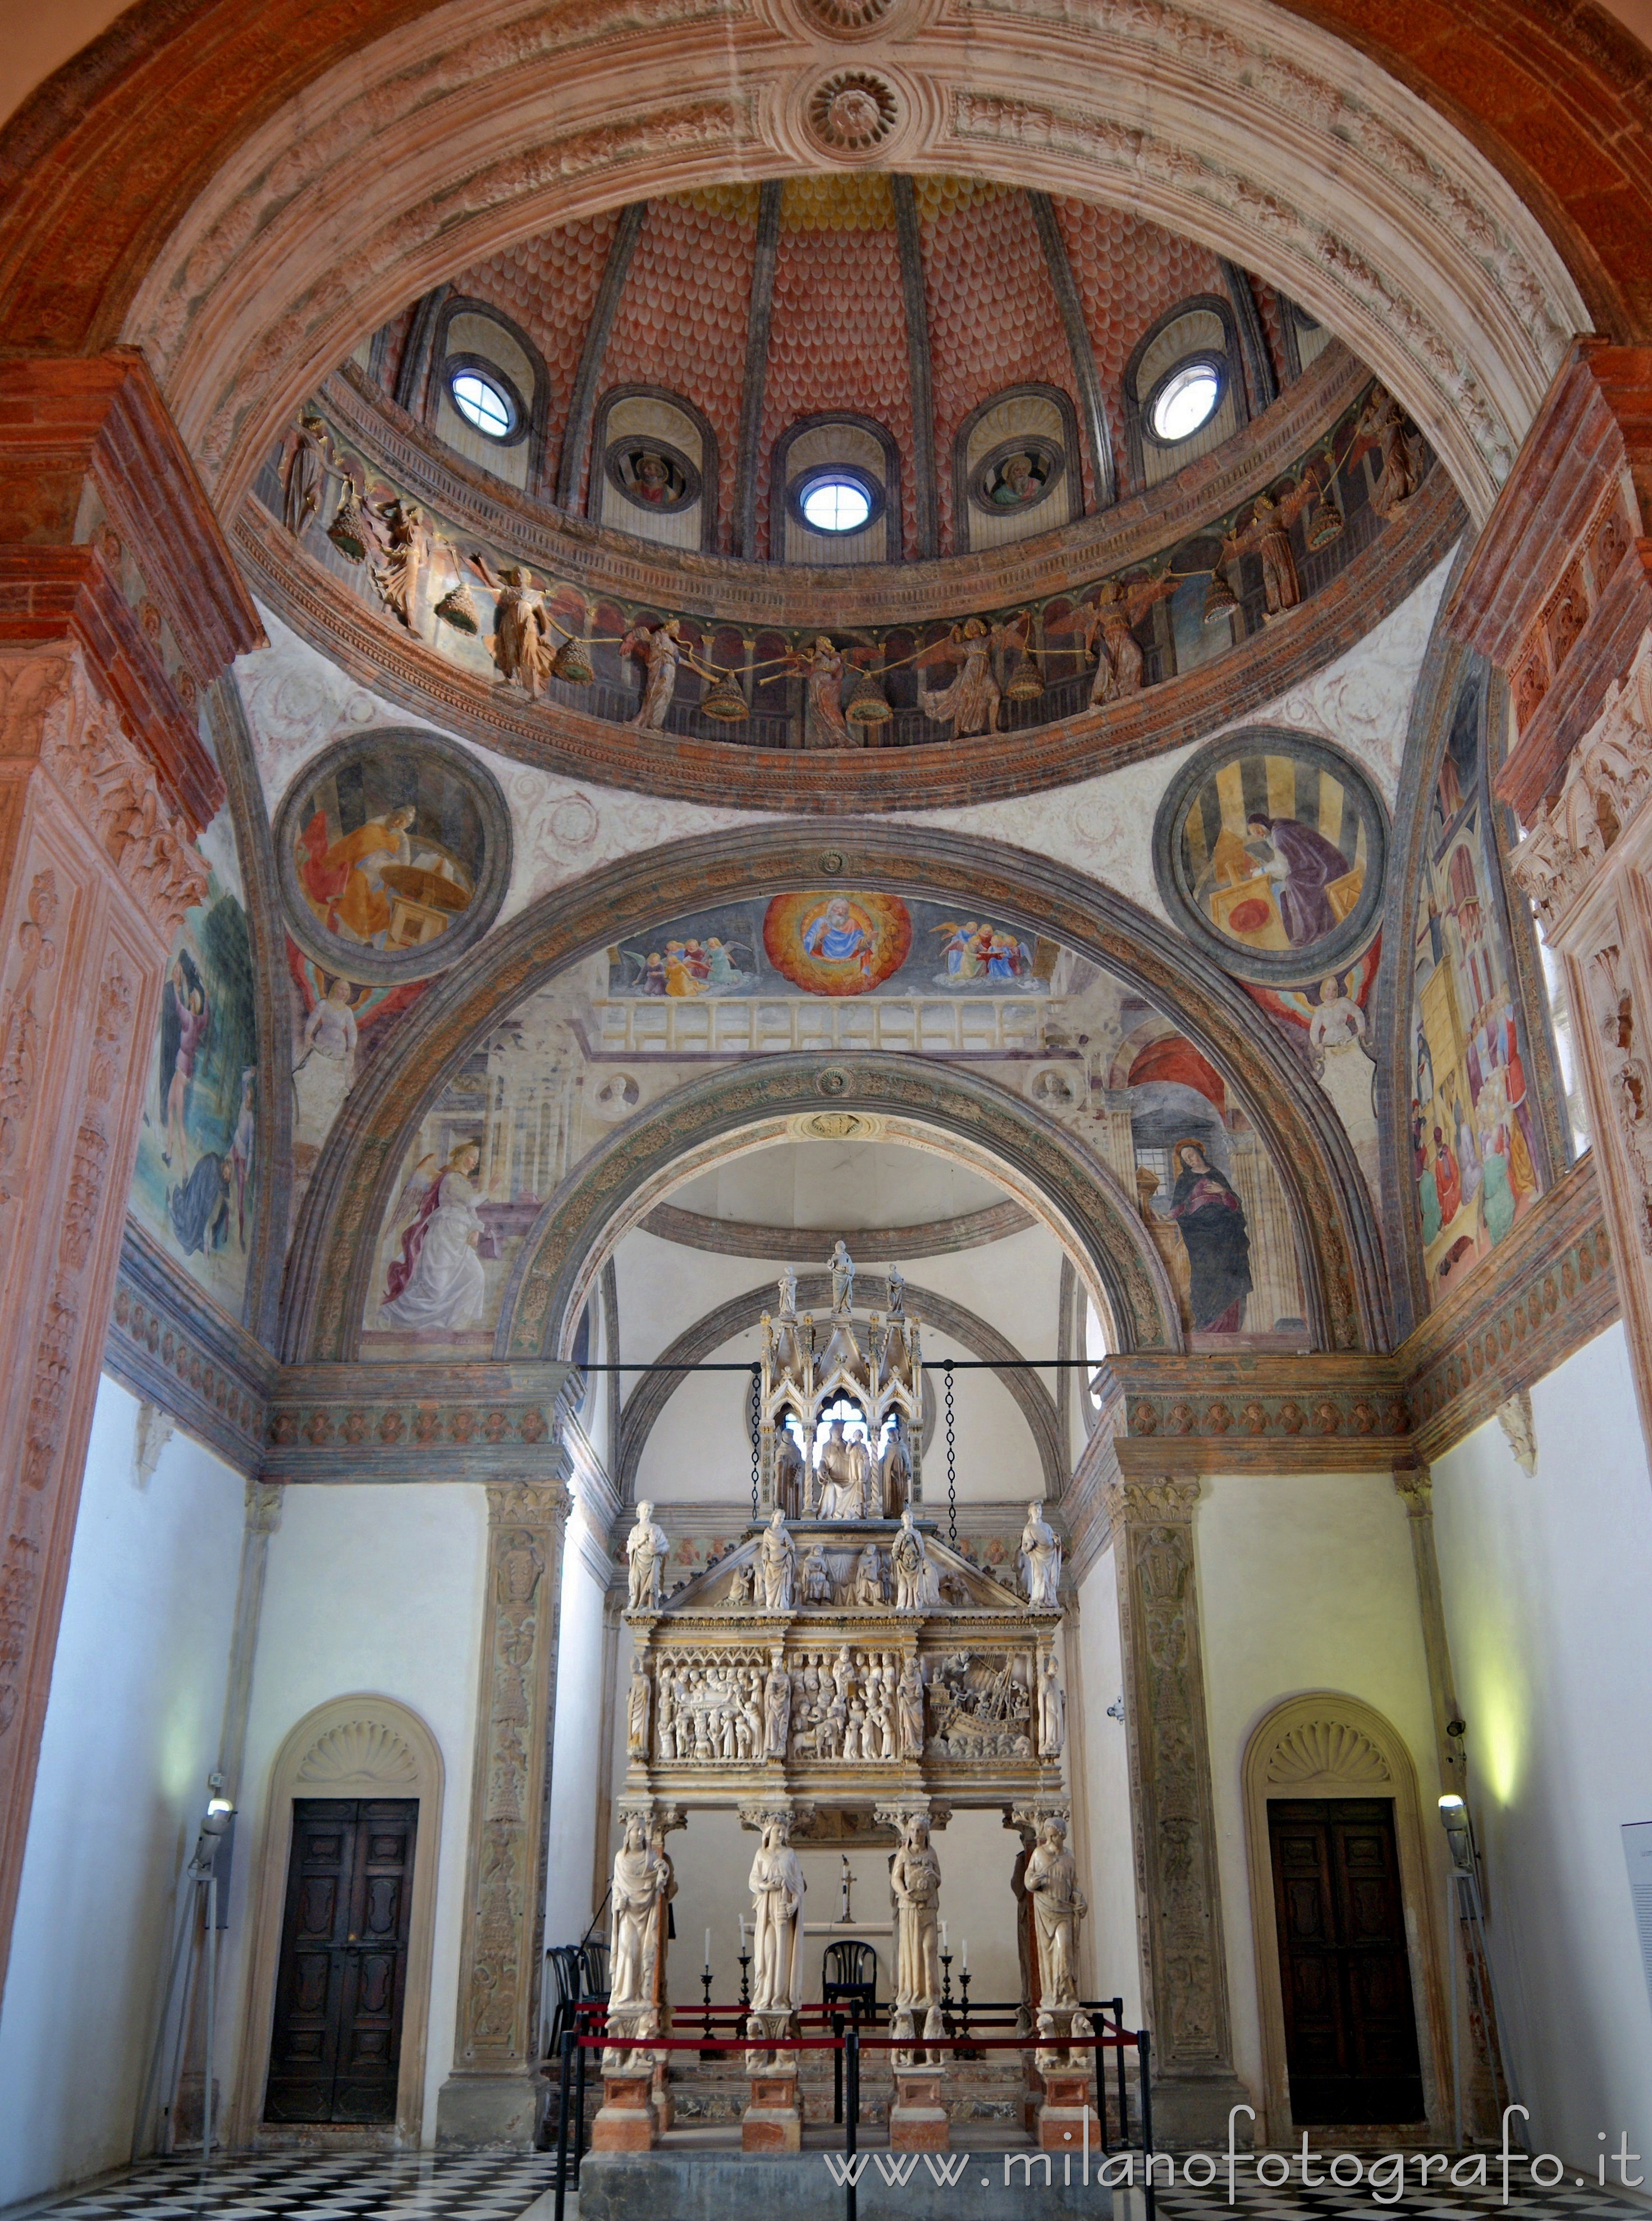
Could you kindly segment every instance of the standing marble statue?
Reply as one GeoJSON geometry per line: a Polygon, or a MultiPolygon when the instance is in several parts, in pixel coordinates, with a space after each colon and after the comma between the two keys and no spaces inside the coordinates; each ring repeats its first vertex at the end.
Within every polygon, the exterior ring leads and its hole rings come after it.
{"type": "Polygon", "coordinates": [[[796,1268],[788,1263],[785,1267],[778,1285],[779,1301],[779,1317],[784,1320],[794,1319],[798,1284],[796,1268]]]}
{"type": "Polygon", "coordinates": [[[892,1319],[904,1318],[904,1308],[906,1285],[898,1266],[891,1264],[886,1278],[888,1317],[892,1319]]]}
{"type": "Polygon", "coordinates": [[[647,1760],[649,1727],[652,1704],[652,1686],[646,1669],[641,1659],[634,1659],[627,1707],[628,1735],[628,1754],[631,1758],[647,1760]]]}
{"type": "Polygon", "coordinates": [[[1028,1520],[1023,1530],[1017,1563],[1022,1574],[1029,1605],[1036,1609],[1058,1609],[1062,1552],[1058,1537],[1043,1517],[1042,1503],[1035,1500],[1027,1505],[1028,1520]]]}
{"type": "Polygon", "coordinates": [[[922,1611],[926,1603],[928,1561],[924,1538],[914,1526],[910,1505],[902,1511],[900,1528],[892,1545],[891,1557],[896,1581],[896,1609],[905,1611],[922,1611]]]}
{"type": "Polygon", "coordinates": [[[909,1658],[899,1679],[898,1703],[900,1742],[899,1755],[905,1760],[921,1758],[924,1747],[924,1684],[922,1667],[916,1655],[909,1658]]]}
{"type": "Polygon", "coordinates": [[[1075,2006],[1079,2000],[1076,1978],[1078,1925],[1088,1909],[1086,1900],[1077,1886],[1075,1861],[1067,1848],[1065,1822],[1052,1816],[1040,1824],[1036,1846],[1028,1858],[1023,1878],[1024,1888],[1032,1904],[1038,1960],[1041,2010],[1075,2006]]]}
{"type": "Polygon", "coordinates": [[[763,1593],[763,1609],[774,1612],[791,1612],[796,1606],[797,1548],[786,1530],[785,1510],[777,1506],[760,1540],[759,1557],[763,1593]]]}
{"type": "Polygon", "coordinates": [[[789,1740],[792,1691],[790,1677],[777,1652],[766,1680],[764,1696],[764,1745],[766,1756],[771,1760],[785,1761],[789,1740]]]}
{"type": "Polygon", "coordinates": [[[835,1242],[829,1263],[834,1312],[841,1315],[848,1312],[852,1307],[855,1266],[841,1236],[835,1242]]]}
{"type": "Polygon", "coordinates": [[[635,1611],[657,1611],[660,1605],[664,1561],[669,1546],[666,1532],[654,1521],[652,1503],[645,1500],[638,1503],[636,1521],[624,1545],[629,1563],[629,1610],[635,1611]]]}
{"type": "Polygon", "coordinates": [[[623,1846],[615,1859],[611,1893],[610,1987],[609,2011],[652,2006],[654,2002],[654,1978],[658,1930],[657,1902],[670,1877],[666,1865],[648,1841],[643,1819],[635,1812],[627,1818],[623,1846]]]}
{"type": "Polygon", "coordinates": [[[798,1857],[789,1843],[789,1824],[784,1817],[772,1817],[764,1821],[760,1848],[754,1856],[748,1883],[754,1899],[750,2004],[754,2012],[794,2012],[802,2003],[803,1901],[805,1886],[798,1857]]]}
{"type": "Polygon", "coordinates": [[[923,2035],[939,2036],[944,2033],[940,2015],[939,1912],[940,1864],[930,1842],[929,1818],[917,1813],[902,1822],[900,1845],[891,1863],[891,1883],[895,1902],[897,2014],[910,2014],[915,2034],[919,2017],[923,2016],[923,2035]]]}
{"type": "Polygon", "coordinates": [[[1048,1655],[1043,1660],[1037,1692],[1038,1745],[1040,1755],[1048,1758],[1059,1757],[1064,1747],[1066,1722],[1064,1692],[1060,1683],[1055,1656],[1048,1655]]]}

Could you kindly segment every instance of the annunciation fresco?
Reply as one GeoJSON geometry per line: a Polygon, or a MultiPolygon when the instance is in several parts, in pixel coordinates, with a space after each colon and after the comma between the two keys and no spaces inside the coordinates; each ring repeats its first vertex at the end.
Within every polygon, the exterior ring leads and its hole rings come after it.
{"type": "Polygon", "coordinates": [[[1505,933],[1492,892],[1494,829],[1485,784],[1480,736],[1482,696],[1478,681],[1470,680],[1456,700],[1445,753],[1429,806],[1412,958],[1411,1148],[1430,1304],[1451,1291],[1468,1270],[1499,1245],[1542,1191],[1543,1159],[1529,1098],[1530,1054],[1505,933]]]}
{"type": "Polygon", "coordinates": [[[503,797],[481,764],[460,748],[423,734],[394,730],[369,732],[329,748],[289,791],[278,816],[275,844],[291,932],[312,959],[366,980],[422,978],[454,960],[491,923],[509,881],[510,825],[503,797]]]}
{"type": "MultiPolygon", "coordinates": [[[[1304,1348],[1308,1337],[1294,1233],[1280,1178],[1243,1107],[1195,1045],[1164,1017],[1076,952],[971,906],[943,905],[854,885],[777,894],[662,919],[574,966],[516,1008],[421,1112],[379,1236],[374,1284],[361,1319],[362,1355],[481,1354],[491,1348],[512,1270],[545,1204],[579,1177],[593,1154],[716,1061],[736,1065],[785,1050],[937,1054],[1010,1093],[1111,1171],[1163,1260],[1193,1345],[1304,1348]]],[[[866,1122],[840,1110],[798,1121],[799,1130],[854,1142],[866,1122]]]]}
{"type": "Polygon", "coordinates": [[[228,811],[216,819],[199,843],[210,868],[206,901],[187,912],[168,966],[141,1127],[129,1207],[161,1247],[235,1318],[241,1316],[253,1227],[253,1179],[259,1086],[253,956],[241,884],[228,811]]]}
{"type": "Polygon", "coordinates": [[[1339,752],[1297,735],[1262,729],[1230,736],[1196,756],[1170,785],[1155,825],[1155,861],[1162,896],[1180,923],[1227,969],[1241,979],[1272,984],[1318,982],[1360,950],[1374,930],[1381,899],[1386,844],[1382,805],[1365,774],[1339,752]]]}

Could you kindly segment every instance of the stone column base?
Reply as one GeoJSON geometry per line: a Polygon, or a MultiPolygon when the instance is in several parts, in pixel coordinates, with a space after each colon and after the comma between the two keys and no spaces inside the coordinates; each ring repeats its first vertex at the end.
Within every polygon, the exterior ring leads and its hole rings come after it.
{"type": "Polygon", "coordinates": [[[1088,2068],[1044,2068],[1044,2099],[1037,2112],[1035,2132],[1039,2149],[1056,2153],[1083,2149],[1087,2137],[1089,2150],[1098,2152],[1101,2143],[1100,2124],[1090,2098],[1092,2078],[1088,2068]]]}
{"type": "MultiPolygon", "coordinates": [[[[1156,2147],[1226,2147],[1230,2110],[1255,2103],[1248,2088],[1230,2068],[1218,2068],[1205,2074],[1178,2073],[1154,2074],[1151,2085],[1155,2138],[1156,2147]]],[[[1233,2124],[1236,2148],[1249,2150],[1253,2138],[1253,2123],[1242,2114],[1233,2124]]]]}
{"type": "Polygon", "coordinates": [[[749,2153],[799,2152],[801,2146],[801,2123],[796,2067],[789,2066],[772,2068],[753,2072],[750,2077],[751,2099],[742,2122],[742,2149],[749,2153]]]}
{"type": "Polygon", "coordinates": [[[896,2093],[888,2120],[890,2149],[911,2151],[936,2151],[949,2149],[950,2122],[942,2098],[943,2068],[936,2065],[923,2066],[896,2064],[892,2068],[896,2093]]]}
{"type": "Polygon", "coordinates": [[[609,2151],[641,2151],[653,2149],[656,2135],[655,2116],[649,2099],[654,2070],[651,2064],[638,2070],[603,2074],[604,2101],[591,2124],[591,2149],[609,2151]]]}
{"type": "Polygon", "coordinates": [[[540,2075],[525,2068],[519,2073],[453,2074],[441,2086],[437,2099],[436,2143],[439,2150],[504,2149],[525,2152],[532,2150],[545,2088],[540,2075]]]}

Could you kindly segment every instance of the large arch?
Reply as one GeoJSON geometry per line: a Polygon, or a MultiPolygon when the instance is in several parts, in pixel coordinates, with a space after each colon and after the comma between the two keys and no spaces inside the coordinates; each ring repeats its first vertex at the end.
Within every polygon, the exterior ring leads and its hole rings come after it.
{"type": "MultiPolygon", "coordinates": [[[[1303,1067],[1273,1055],[1256,1004],[1205,958],[1132,904],[1074,871],[1002,842],[924,828],[921,848],[906,826],[828,822],[804,831],[786,823],[715,834],[604,868],[535,904],[431,985],[386,1050],[357,1084],[331,1136],[304,1200],[289,1258],[282,1343],[287,1362],[344,1357],[362,1311],[372,1245],[360,1237],[380,1223],[422,1104],[454,1073],[475,1041],[529,994],[582,955],[651,922],[720,902],[819,885],[823,877],[882,885],[899,893],[986,905],[1030,931],[1054,936],[1131,984],[1189,1031],[1245,1105],[1267,1144],[1292,1211],[1315,1335],[1328,1348],[1388,1346],[1382,1245],[1374,1211],[1350,1146],[1330,1102],[1303,1067]]],[[[759,1117],[779,1060],[746,1074],[746,1117],[759,1117]]],[[[1061,1153],[1067,1137],[1034,1120],[1042,1145],[1061,1153]]],[[[804,1061],[811,1091],[817,1067],[804,1061]]]]}
{"type": "MultiPolygon", "coordinates": [[[[996,1375],[1020,1410],[1038,1453],[1046,1501],[1059,1502],[1066,1480],[1056,1404],[1038,1374],[1014,1368],[1023,1354],[980,1316],[954,1300],[909,1279],[906,1292],[912,1315],[925,1327],[951,1335],[974,1357],[1001,1361],[1006,1368],[996,1375]]],[[[703,1361],[742,1332],[755,1326],[775,1301],[773,1283],[767,1282],[729,1298],[691,1323],[660,1353],[658,1363],[688,1366],[703,1361]]],[[[623,1504],[632,1504],[643,1450],[681,1380],[665,1372],[643,1373],[621,1410],[616,1478],[623,1504]]],[[[822,1311],[830,1303],[829,1274],[817,1273],[798,1275],[797,1300],[804,1308],[822,1311]]],[[[870,1309],[887,1308],[887,1282],[882,1275],[861,1271],[855,1277],[862,1302],[870,1309]]],[[[935,1370],[933,1353],[925,1361],[935,1370]]]]}
{"type": "MultiPolygon", "coordinates": [[[[815,16],[779,0],[713,7],[669,0],[616,26],[600,6],[528,11],[509,0],[383,8],[371,45],[360,0],[317,9],[276,0],[245,28],[222,0],[151,0],[35,94],[0,142],[0,309],[13,346],[70,350],[135,340],[152,357],[189,444],[228,512],[286,414],[368,329],[462,264],[598,207],[722,178],[806,172],[840,158],[810,132],[806,96],[844,54],[815,16]]],[[[915,0],[854,55],[885,75],[895,108],[880,163],[979,174],[1129,205],[1257,269],[1345,337],[1394,386],[1444,458],[1473,514],[1485,515],[1573,330],[1595,321],[1627,337],[1644,328],[1651,297],[1641,240],[1652,192],[1652,131],[1624,37],[1593,7],[1572,11],[1570,53],[1517,0],[1457,0],[1443,11],[1388,9],[1384,56],[1424,97],[1318,20],[1256,0],[1143,8],[929,8],[915,0]],[[1480,69],[1488,30],[1500,35],[1499,68],[1480,69]]]]}

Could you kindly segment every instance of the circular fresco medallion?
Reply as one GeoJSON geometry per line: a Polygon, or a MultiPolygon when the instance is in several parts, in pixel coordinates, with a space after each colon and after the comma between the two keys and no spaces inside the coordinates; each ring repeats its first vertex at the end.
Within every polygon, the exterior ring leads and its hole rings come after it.
{"type": "Polygon", "coordinates": [[[905,904],[887,894],[836,890],[789,893],[772,899],[764,916],[763,939],[767,958],[779,973],[810,994],[849,996],[869,992],[898,969],[910,950],[912,927],[905,904]]]}
{"type": "Polygon", "coordinates": [[[1386,827],[1381,802],[1366,775],[1339,750],[1300,735],[1267,727],[1231,734],[1192,758],[1170,784],[1155,823],[1155,866],[1160,892],[1173,919],[1230,974],[1256,983],[1295,984],[1320,978],[1362,948],[1376,928],[1383,892],[1386,827]]]}
{"type": "Polygon", "coordinates": [[[382,729],[360,734],[328,749],[298,774],[277,811],[274,835],[287,923],[296,942],[321,965],[355,980],[387,982],[420,979],[451,965],[485,932],[497,914],[510,879],[511,845],[508,808],[497,785],[478,760],[457,746],[415,729],[382,729]]]}
{"type": "Polygon", "coordinates": [[[969,497],[975,508],[988,516],[1018,512],[1039,505],[1054,489],[1064,472],[1066,459],[1062,449],[1052,438],[1029,435],[1001,442],[982,458],[970,475],[969,497]]]}

